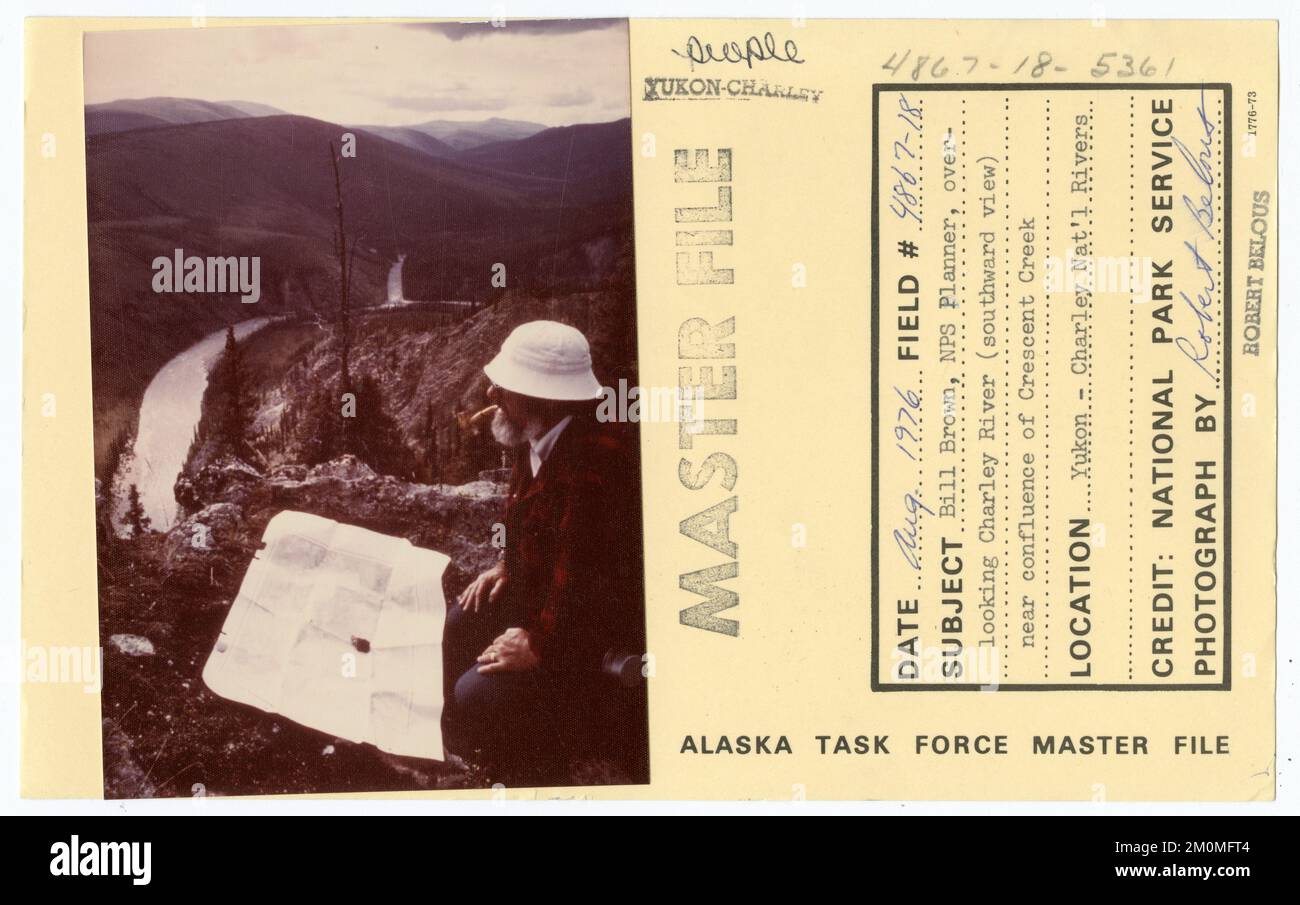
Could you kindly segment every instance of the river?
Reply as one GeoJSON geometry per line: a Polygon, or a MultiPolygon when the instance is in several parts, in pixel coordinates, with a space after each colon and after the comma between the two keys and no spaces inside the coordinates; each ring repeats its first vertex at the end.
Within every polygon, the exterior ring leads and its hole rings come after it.
{"type": "MultiPolygon", "coordinates": [[[[175,521],[179,509],[174,496],[174,484],[184,464],[200,418],[202,398],[207,385],[209,368],[224,349],[226,332],[224,328],[209,335],[174,357],[160,370],[147,387],[143,397],[133,451],[124,456],[113,482],[114,522],[121,534],[130,484],[137,485],[143,507],[154,530],[168,530],[175,521]]],[[[264,317],[240,322],[234,327],[236,338],[242,339],[272,320],[264,317]]]]}
{"type": "Polygon", "coordinates": [[[399,254],[398,259],[391,267],[388,276],[387,282],[386,305],[402,305],[406,303],[403,290],[402,273],[403,264],[406,256],[405,254],[399,254]]]}

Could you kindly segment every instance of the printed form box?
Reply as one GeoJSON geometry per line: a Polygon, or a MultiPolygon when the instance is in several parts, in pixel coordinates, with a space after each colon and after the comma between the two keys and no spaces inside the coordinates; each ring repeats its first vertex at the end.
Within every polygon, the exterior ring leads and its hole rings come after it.
{"type": "Polygon", "coordinates": [[[1231,684],[1230,503],[1231,395],[1231,258],[1231,88],[1224,84],[877,85],[873,93],[872,302],[873,686],[876,690],[1227,689],[1231,684]]]}

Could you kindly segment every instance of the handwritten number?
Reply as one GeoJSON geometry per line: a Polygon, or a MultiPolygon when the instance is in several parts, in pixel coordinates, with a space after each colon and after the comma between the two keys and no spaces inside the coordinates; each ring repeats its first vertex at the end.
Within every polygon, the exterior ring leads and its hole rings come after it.
{"type": "MultiPolygon", "coordinates": [[[[910,48],[901,52],[893,51],[881,67],[896,77],[906,71],[914,83],[926,78],[940,80],[947,78],[954,68],[948,64],[945,56],[933,57],[925,53],[913,57],[910,48]],[[909,63],[910,69],[903,69],[909,63]]],[[[1089,72],[1093,78],[1100,79],[1109,77],[1123,79],[1137,77],[1150,78],[1156,76],[1159,70],[1151,56],[1144,56],[1139,64],[1137,54],[1109,51],[1100,53],[1089,72]]],[[[1066,72],[1068,67],[1056,63],[1053,53],[1047,50],[1041,50],[1036,53],[1022,57],[1013,70],[1013,75],[1025,74],[1034,79],[1041,79],[1050,72],[1066,72]]],[[[962,55],[959,59],[964,65],[964,75],[973,75],[981,64],[977,55],[962,55]]],[[[1166,77],[1172,73],[1176,59],[1170,58],[1164,72],[1166,77]]],[[[999,68],[995,61],[988,64],[989,68],[999,68]]]]}
{"type": "Polygon", "coordinates": [[[896,166],[892,166],[891,169],[905,182],[910,186],[913,186],[917,184],[917,177],[910,173],[902,170],[896,166]]]}
{"type": "MultiPolygon", "coordinates": [[[[1146,78],[1154,77],[1159,69],[1150,56],[1144,57],[1140,64],[1135,64],[1136,56],[1129,54],[1121,54],[1117,52],[1105,52],[1098,57],[1097,62],[1090,71],[1091,75],[1096,78],[1102,78],[1112,74],[1110,59],[1118,57],[1123,61],[1123,65],[1113,71],[1113,75],[1117,78],[1130,78],[1136,75],[1146,78]]],[[[1166,77],[1172,72],[1175,59],[1171,58],[1165,72],[1166,77]]]]}
{"type": "Polygon", "coordinates": [[[910,56],[911,51],[908,48],[903,54],[895,63],[897,52],[892,53],[888,61],[881,67],[896,76],[903,65],[910,56]]]}
{"type": "Polygon", "coordinates": [[[905,392],[897,387],[893,387],[895,392],[904,402],[908,406],[913,409],[919,409],[921,404],[921,399],[914,391],[910,390],[905,392]]]}
{"type": "Polygon", "coordinates": [[[920,438],[906,426],[901,423],[905,416],[913,426],[918,426],[918,421],[912,411],[919,411],[921,402],[919,395],[910,389],[905,391],[896,386],[892,388],[905,405],[898,407],[896,415],[896,424],[893,429],[897,448],[913,462],[917,459],[908,446],[920,444],[920,438]]]}
{"type": "MultiPolygon", "coordinates": [[[[898,204],[896,201],[891,201],[889,206],[891,211],[897,215],[900,219],[905,219],[909,218],[915,219],[918,223],[922,222],[920,216],[913,207],[898,204]]],[[[912,198],[913,202],[916,199],[912,198]]]]}
{"type": "MultiPolygon", "coordinates": [[[[912,218],[921,224],[921,218],[919,212],[920,198],[908,188],[919,184],[919,179],[909,171],[892,164],[891,169],[899,179],[892,187],[892,196],[889,203],[889,209],[900,219],[912,218]]],[[[921,133],[922,109],[909,103],[906,96],[900,94],[898,103],[899,111],[896,115],[899,120],[906,124],[907,129],[900,139],[896,139],[893,144],[895,160],[903,160],[900,152],[905,152],[909,159],[914,159],[915,155],[910,149],[909,143],[912,132],[921,133]]]]}
{"type": "Polygon", "coordinates": [[[900,441],[906,438],[914,442],[918,442],[918,438],[909,430],[905,426],[897,425],[894,430],[896,440],[900,441]]]}

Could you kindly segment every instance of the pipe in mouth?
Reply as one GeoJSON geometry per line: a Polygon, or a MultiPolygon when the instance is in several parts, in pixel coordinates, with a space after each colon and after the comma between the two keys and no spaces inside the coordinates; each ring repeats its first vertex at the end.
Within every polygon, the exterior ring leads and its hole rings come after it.
{"type": "Polygon", "coordinates": [[[475,426],[484,419],[492,415],[498,410],[499,406],[495,404],[488,406],[473,414],[468,416],[463,416],[462,427],[475,426]]]}

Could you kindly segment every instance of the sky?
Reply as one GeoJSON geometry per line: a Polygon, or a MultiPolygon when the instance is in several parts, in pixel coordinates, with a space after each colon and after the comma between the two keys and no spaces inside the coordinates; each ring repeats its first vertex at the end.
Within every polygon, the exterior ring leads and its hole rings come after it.
{"type": "Polygon", "coordinates": [[[436,119],[473,121],[496,117],[526,120],[552,126],[615,120],[629,115],[629,68],[626,20],[507,20],[503,28],[479,23],[218,27],[106,32],[86,35],[84,49],[85,103],[169,95],[215,101],[239,100],[268,104],[288,112],[348,125],[406,125],[436,119]]]}

